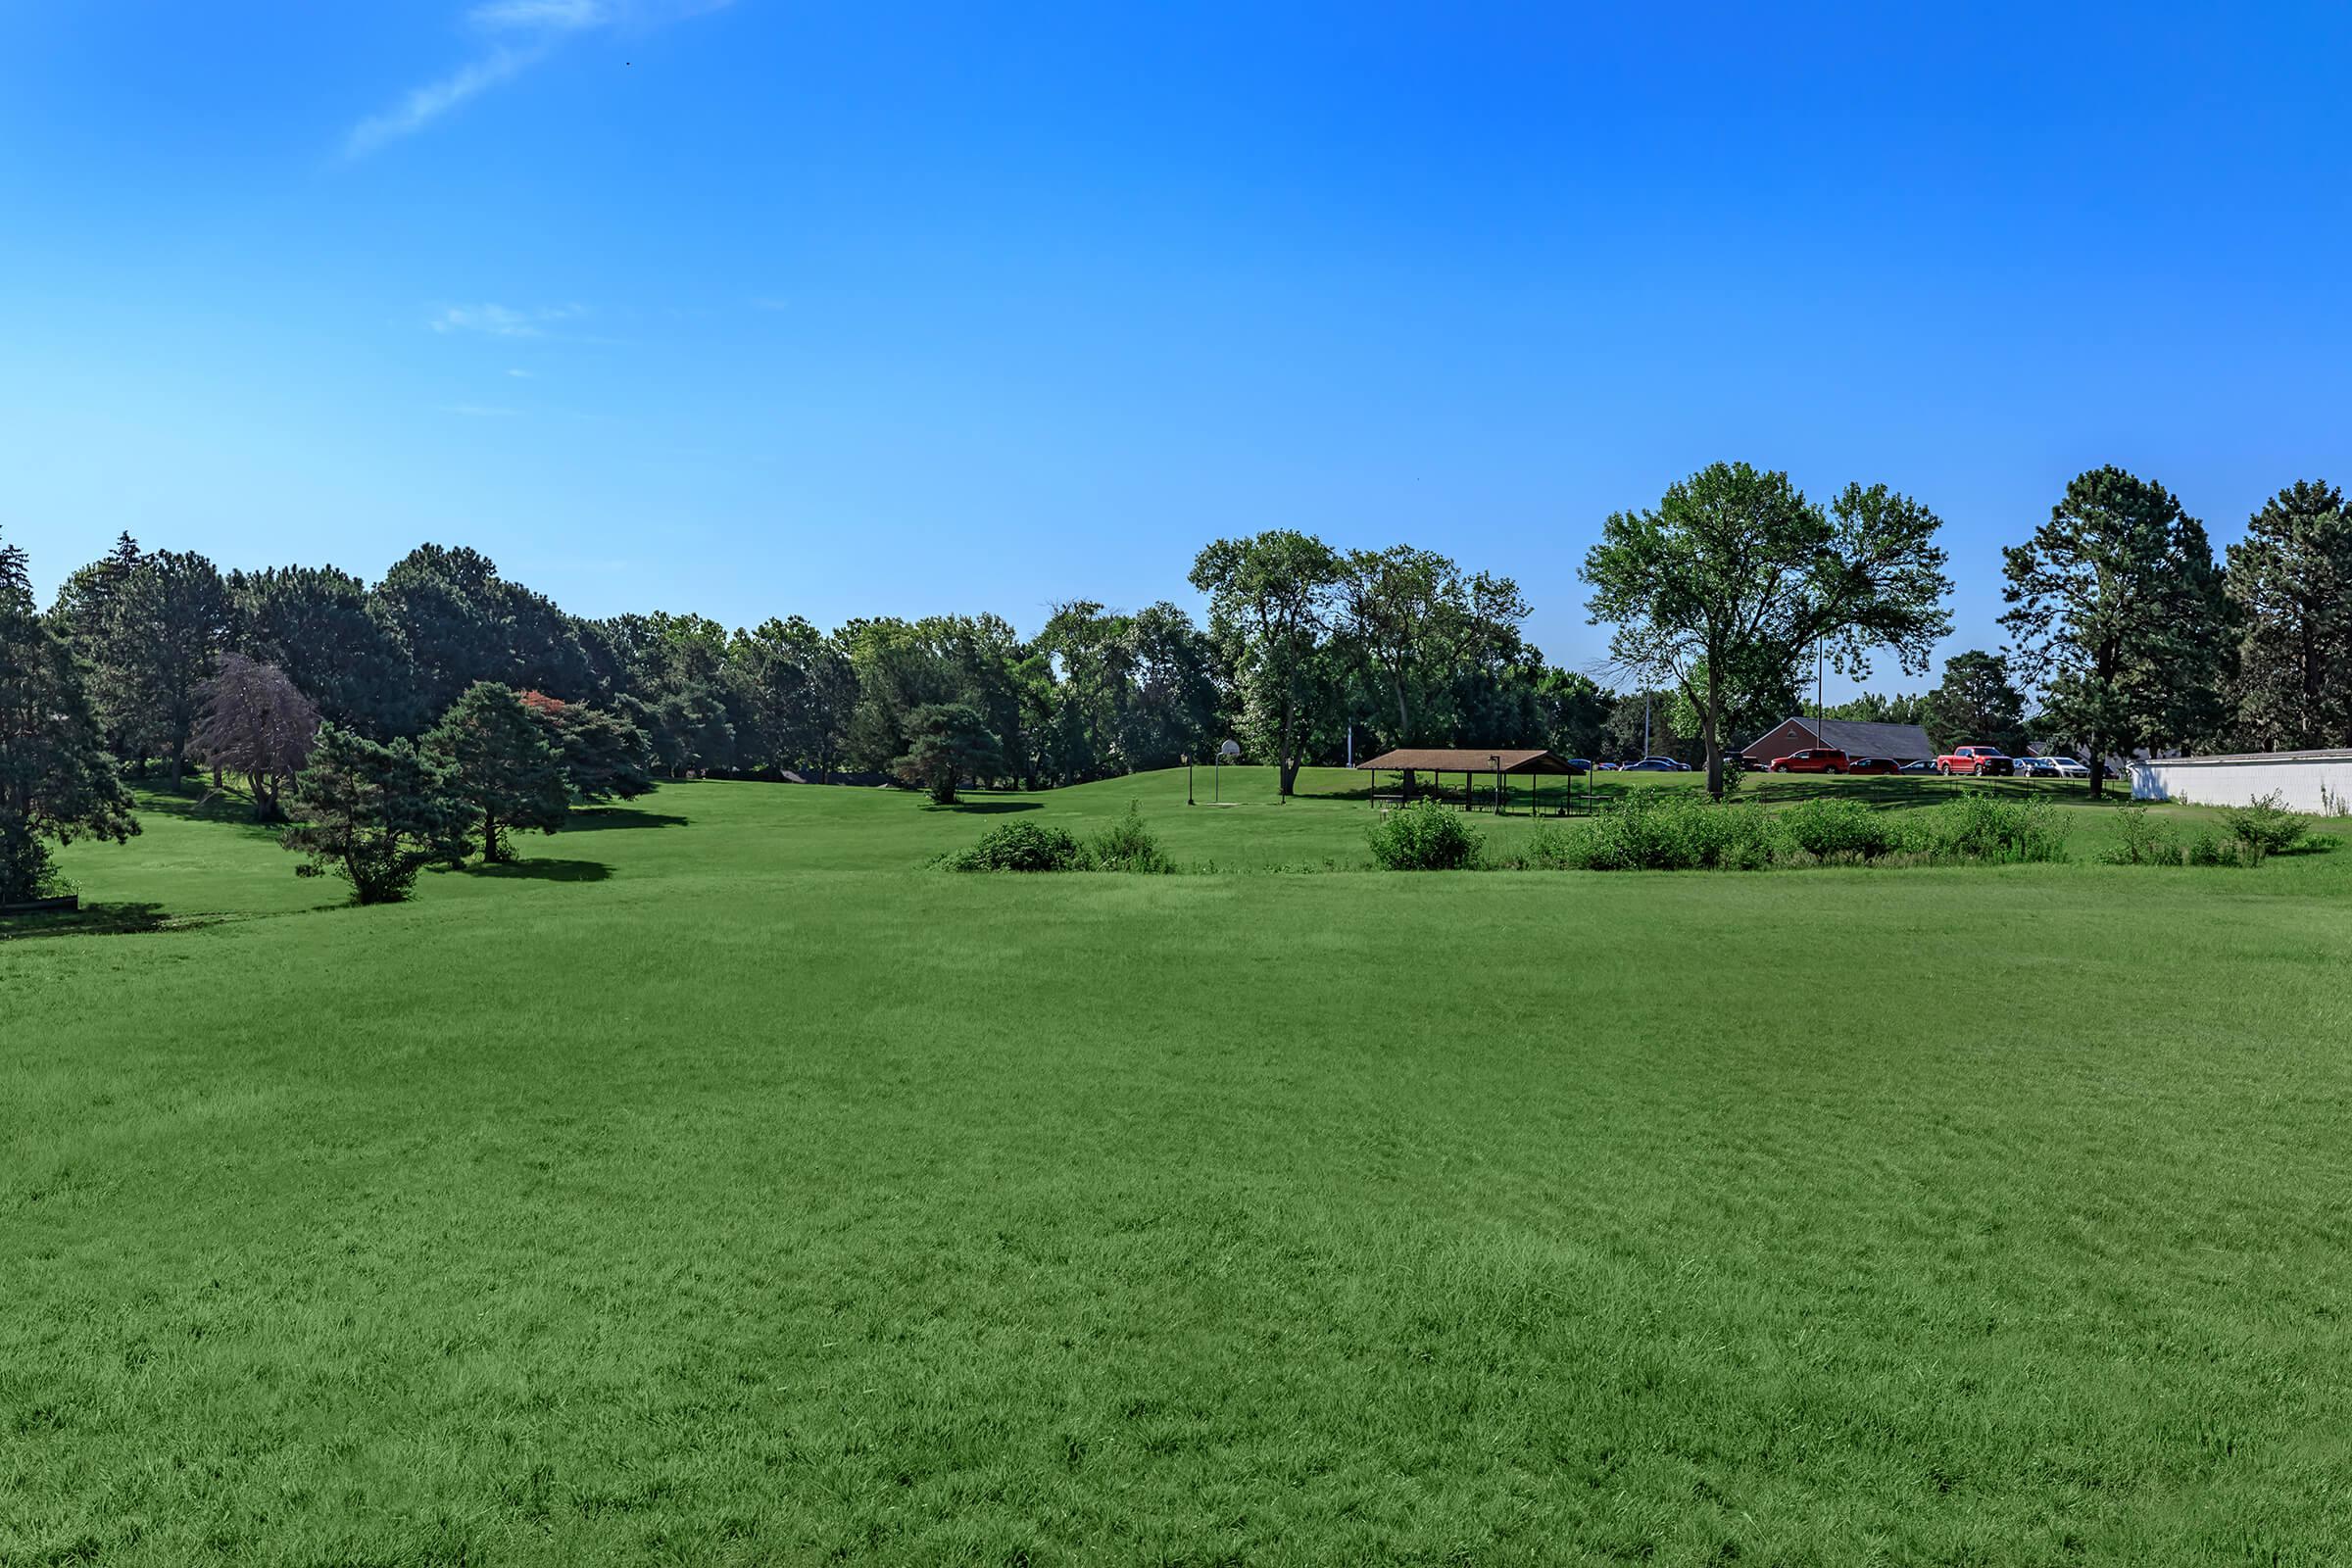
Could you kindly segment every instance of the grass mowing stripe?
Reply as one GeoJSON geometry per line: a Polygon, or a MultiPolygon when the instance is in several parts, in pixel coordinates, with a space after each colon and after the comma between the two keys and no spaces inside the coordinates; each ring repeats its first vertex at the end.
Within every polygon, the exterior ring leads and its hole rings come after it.
{"type": "MultiPolygon", "coordinates": [[[[2343,855],[2212,873],[2076,866],[1711,875],[956,877],[913,867],[981,824],[885,794],[694,784],[644,803],[665,824],[529,841],[530,854],[605,866],[595,882],[435,875],[409,907],[280,913],[198,930],[0,944],[0,1560],[219,1561],[2328,1561],[2352,1552],[2339,1478],[2352,1406],[2342,1018],[2352,1012],[2343,855]]],[[[187,820],[166,865],[77,847],[70,867],[96,899],[108,876],[230,909],[287,863],[266,841],[187,820]]],[[[1254,807],[1274,826],[1259,866],[1361,844],[1360,803],[1254,807]]],[[[1038,804],[1070,823],[1114,815],[1149,780],[1038,804]]],[[[1251,808],[1193,825],[1205,855],[1253,843],[1251,808]]]]}

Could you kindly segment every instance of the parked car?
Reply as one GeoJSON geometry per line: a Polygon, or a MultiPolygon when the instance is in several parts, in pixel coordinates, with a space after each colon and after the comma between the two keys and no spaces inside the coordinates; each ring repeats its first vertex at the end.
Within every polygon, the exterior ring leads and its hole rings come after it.
{"type": "Polygon", "coordinates": [[[2006,776],[2015,772],[2015,763],[2008,756],[1993,748],[1978,746],[1962,746],[1936,760],[1936,771],[1947,776],[2006,776]]]}
{"type": "Polygon", "coordinates": [[[1847,768],[1847,773],[1855,775],[1891,775],[1902,771],[1901,765],[1892,759],[1865,757],[1852,760],[1847,768]]]}
{"type": "Polygon", "coordinates": [[[1901,764],[1899,771],[1905,774],[1933,774],[1938,771],[1936,763],[1930,760],[1918,760],[1901,764]]]}
{"type": "Polygon", "coordinates": [[[1769,772],[1840,774],[1849,770],[1850,760],[1841,749],[1805,749],[1771,760],[1766,768],[1769,772]]]}
{"type": "Polygon", "coordinates": [[[1594,769],[1594,765],[1591,760],[1580,758],[1572,758],[1563,760],[1573,773],[1589,773],[1594,769]]]}
{"type": "Polygon", "coordinates": [[[2058,777],[2088,780],[2091,771],[2084,762],[2071,756],[2056,756],[2042,759],[2055,772],[2058,777]]]}
{"type": "Polygon", "coordinates": [[[1664,772],[1669,771],[1691,771],[1690,765],[1667,758],[1650,757],[1635,762],[1625,764],[1621,771],[1664,772]]]}
{"type": "Polygon", "coordinates": [[[2055,778],[2061,776],[2052,760],[2037,756],[2028,756],[2014,760],[2014,770],[2018,776],[2055,778]]]}
{"type": "Polygon", "coordinates": [[[1603,761],[1596,764],[1595,771],[1622,771],[1620,763],[1611,761],[1603,761]]]}

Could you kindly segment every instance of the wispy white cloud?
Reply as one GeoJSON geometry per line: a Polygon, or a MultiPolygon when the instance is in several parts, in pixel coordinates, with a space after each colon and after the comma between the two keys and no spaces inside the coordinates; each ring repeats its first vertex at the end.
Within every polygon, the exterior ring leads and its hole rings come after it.
{"type": "MultiPolygon", "coordinates": [[[[493,303],[464,306],[443,306],[428,321],[432,330],[438,333],[471,333],[504,338],[536,338],[546,336],[548,325],[583,317],[587,308],[573,304],[523,311],[493,303]]],[[[510,375],[526,375],[522,370],[511,370],[510,375]]]]}
{"type": "Polygon", "coordinates": [[[346,137],[345,152],[348,157],[362,157],[387,143],[416,131],[489,88],[514,77],[546,56],[547,48],[543,45],[527,49],[501,49],[469,63],[449,75],[412,90],[394,109],[360,121],[346,137]]]}
{"type": "Polygon", "coordinates": [[[605,24],[612,19],[613,9],[602,0],[489,0],[468,12],[468,22],[484,29],[530,28],[576,30],[605,24]]]}
{"type": "Polygon", "coordinates": [[[466,14],[468,24],[499,39],[488,52],[443,76],[411,90],[392,108],[361,120],[346,133],[345,157],[357,159],[424,128],[489,89],[516,77],[548,58],[565,39],[586,33],[624,26],[640,31],[724,8],[732,0],[484,0],[466,14]]]}
{"type": "Polygon", "coordinates": [[[533,371],[517,368],[510,368],[505,372],[509,377],[523,379],[533,378],[533,371]]]}

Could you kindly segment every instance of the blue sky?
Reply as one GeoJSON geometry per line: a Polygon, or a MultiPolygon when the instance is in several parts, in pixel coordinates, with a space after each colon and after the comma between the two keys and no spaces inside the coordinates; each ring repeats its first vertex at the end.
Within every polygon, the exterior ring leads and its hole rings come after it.
{"type": "Polygon", "coordinates": [[[1191,555],[1215,534],[1293,524],[1347,545],[1413,541],[1517,576],[1536,606],[1533,635],[1561,663],[1597,657],[1575,568],[1603,517],[1717,457],[1785,468],[1819,498],[1856,477],[1914,492],[1948,520],[1961,646],[1997,643],[1999,547],[2033,528],[2074,471],[2110,461],[2161,478],[2227,542],[2265,495],[2303,475],[2352,482],[2352,124],[2341,86],[2352,18],[2342,7],[1573,8],[1551,4],[1047,5],[528,0],[369,7],[85,0],[19,11],[0,77],[0,530],[30,549],[42,592],[122,529],[233,565],[326,560],[371,576],[419,540],[470,543],[579,612],[693,609],[726,620],[993,609],[1032,630],[1055,600],[1182,601],[1191,555]]]}

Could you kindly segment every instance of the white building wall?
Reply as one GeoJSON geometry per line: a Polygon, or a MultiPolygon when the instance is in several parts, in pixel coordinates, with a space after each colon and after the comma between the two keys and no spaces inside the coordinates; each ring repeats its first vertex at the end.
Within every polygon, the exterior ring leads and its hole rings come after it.
{"type": "Polygon", "coordinates": [[[2267,795],[2278,795],[2290,809],[2325,814],[2352,814],[2352,750],[2133,760],[2131,764],[2132,799],[2213,806],[2240,806],[2267,795]]]}

